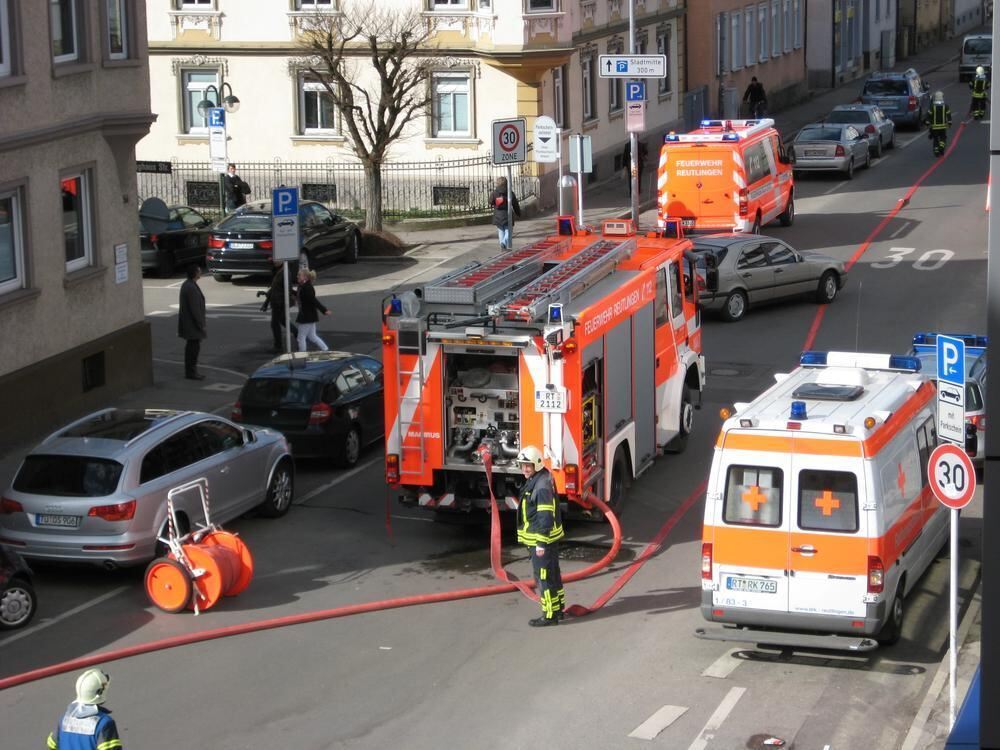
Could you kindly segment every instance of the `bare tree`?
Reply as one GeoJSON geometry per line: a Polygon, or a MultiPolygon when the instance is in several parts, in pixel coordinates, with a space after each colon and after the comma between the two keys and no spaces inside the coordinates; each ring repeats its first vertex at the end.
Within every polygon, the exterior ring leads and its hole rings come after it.
{"type": "Polygon", "coordinates": [[[399,138],[407,123],[426,112],[430,101],[430,92],[426,84],[429,76],[428,41],[432,34],[431,27],[416,8],[404,9],[373,4],[351,3],[336,13],[318,13],[310,18],[298,45],[317,64],[306,66],[307,71],[325,86],[340,114],[355,153],[364,166],[367,187],[366,206],[366,225],[369,230],[380,231],[383,225],[381,168],[391,144],[399,138]],[[370,67],[377,73],[374,81],[365,71],[370,67]]]}

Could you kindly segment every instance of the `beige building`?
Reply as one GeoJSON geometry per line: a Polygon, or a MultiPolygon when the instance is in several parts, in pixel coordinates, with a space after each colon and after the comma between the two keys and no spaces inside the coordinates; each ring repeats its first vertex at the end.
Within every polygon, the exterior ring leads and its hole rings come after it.
{"type": "MultiPolygon", "coordinates": [[[[487,156],[491,150],[492,120],[525,116],[529,133],[537,115],[551,116],[565,133],[582,132],[592,136],[595,170],[590,181],[617,177],[626,138],[624,80],[599,77],[598,55],[628,52],[628,4],[626,0],[383,0],[407,9],[420,2],[421,17],[436,30],[427,54],[438,62],[428,83],[433,104],[427,115],[411,122],[390,152],[392,162],[436,162],[487,156]]],[[[140,161],[209,162],[206,123],[196,104],[225,81],[241,103],[239,111],[228,116],[229,158],[238,163],[337,163],[354,161],[348,140],[322,86],[303,73],[303,58],[295,43],[305,18],[315,12],[337,13],[347,0],[148,0],[152,103],[158,119],[136,150],[140,161]]],[[[647,81],[646,139],[653,152],[661,134],[681,119],[685,0],[636,0],[637,52],[666,54],[668,77],[647,81]]],[[[546,204],[554,202],[555,164],[530,167],[541,179],[546,204]]],[[[267,185],[255,186],[254,197],[265,197],[267,185]]],[[[179,197],[195,197],[199,192],[188,187],[179,197]]]]}
{"type": "Polygon", "coordinates": [[[154,117],[149,109],[144,6],[134,0],[0,0],[0,331],[0,412],[5,416],[0,444],[8,444],[85,410],[102,407],[117,394],[151,381],[150,333],[143,316],[135,189],[134,144],[147,132],[154,117]]]}

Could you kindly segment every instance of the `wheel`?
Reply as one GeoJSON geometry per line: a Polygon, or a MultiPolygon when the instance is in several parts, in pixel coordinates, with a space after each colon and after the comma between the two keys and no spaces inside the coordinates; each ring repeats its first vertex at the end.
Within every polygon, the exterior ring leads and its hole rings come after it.
{"type": "Polygon", "coordinates": [[[680,409],[679,431],[678,435],[673,439],[669,443],[665,448],[665,452],[676,454],[681,453],[686,449],[689,437],[693,429],[694,415],[694,409],[689,388],[686,384],[682,386],[680,409]]]}
{"type": "Polygon", "coordinates": [[[854,159],[852,155],[848,164],[847,170],[846,171],[845,178],[849,180],[853,179],[854,173],[854,159]]]}
{"type": "Polygon", "coordinates": [[[612,470],[611,481],[607,503],[616,516],[621,517],[624,508],[627,486],[628,486],[627,465],[624,455],[620,447],[615,455],[612,470]]]}
{"type": "Polygon", "coordinates": [[[263,502],[258,506],[258,510],[261,515],[270,518],[281,517],[287,513],[292,503],[294,487],[294,479],[292,469],[288,460],[282,460],[274,470],[263,502]]]}
{"type": "Polygon", "coordinates": [[[213,554],[199,544],[185,544],[182,549],[193,569],[200,570],[201,574],[191,581],[192,593],[188,603],[188,609],[194,610],[196,605],[199,611],[208,610],[218,602],[223,593],[223,572],[219,562],[213,554]]]}
{"type": "Polygon", "coordinates": [[[10,580],[0,593],[0,629],[5,630],[19,628],[28,624],[33,617],[37,608],[37,600],[33,587],[29,581],[19,577],[10,580]]]}
{"type": "Polygon", "coordinates": [[[835,298],[838,291],[838,281],[836,273],[832,271],[825,271],[821,277],[817,291],[817,302],[820,304],[830,304],[835,298]]]}
{"type": "Polygon", "coordinates": [[[759,211],[756,216],[753,224],[751,230],[751,234],[759,234],[761,226],[761,217],[759,211]]]}
{"type": "Polygon", "coordinates": [[[748,301],[746,293],[741,290],[735,290],[729,294],[721,313],[727,322],[735,322],[741,320],[745,315],[748,305],[748,301]]]}
{"type": "Polygon", "coordinates": [[[794,201],[794,197],[790,195],[784,212],[779,217],[780,224],[785,227],[791,226],[794,222],[795,214],[794,201]]]}
{"type": "Polygon", "coordinates": [[[865,169],[869,169],[871,165],[871,156],[870,151],[866,150],[864,167],[865,169]]]}
{"type": "Polygon", "coordinates": [[[171,251],[164,249],[160,249],[157,253],[157,274],[161,277],[169,277],[173,275],[176,266],[175,259],[171,251]]]}
{"type": "Polygon", "coordinates": [[[887,619],[876,639],[880,645],[888,646],[896,644],[901,638],[904,619],[903,591],[903,581],[901,580],[892,603],[887,619]]]}
{"type": "Polygon", "coordinates": [[[232,274],[220,273],[212,273],[213,276],[217,281],[225,283],[230,282],[232,278],[232,274]]]}
{"type": "Polygon", "coordinates": [[[353,232],[348,240],[348,244],[343,257],[343,262],[349,264],[357,263],[360,251],[361,241],[360,233],[356,231],[353,232]]]}
{"type": "Polygon", "coordinates": [[[193,588],[190,577],[187,571],[178,561],[164,557],[153,560],[147,567],[144,580],[147,594],[151,602],[163,611],[170,613],[177,613],[186,608],[190,602],[193,588]]]}
{"type": "Polygon", "coordinates": [[[873,154],[874,158],[881,158],[883,154],[883,146],[881,136],[878,137],[875,149],[873,154]]]}
{"type": "Polygon", "coordinates": [[[349,468],[355,466],[359,459],[361,451],[361,437],[360,432],[357,427],[352,425],[345,436],[335,455],[335,460],[338,466],[349,468]]]}

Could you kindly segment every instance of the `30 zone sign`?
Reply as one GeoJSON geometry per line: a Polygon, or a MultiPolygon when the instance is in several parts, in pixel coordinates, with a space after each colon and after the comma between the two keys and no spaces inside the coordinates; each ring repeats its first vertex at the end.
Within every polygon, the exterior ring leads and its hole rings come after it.
{"type": "Polygon", "coordinates": [[[932,491],[941,503],[948,507],[956,510],[965,507],[971,500],[976,490],[976,476],[971,460],[962,448],[949,442],[938,446],[932,451],[928,463],[928,473],[932,491]]]}
{"type": "Polygon", "coordinates": [[[493,163],[497,165],[508,165],[526,162],[526,121],[522,118],[506,120],[495,120],[492,124],[493,138],[492,143],[493,163]]]}

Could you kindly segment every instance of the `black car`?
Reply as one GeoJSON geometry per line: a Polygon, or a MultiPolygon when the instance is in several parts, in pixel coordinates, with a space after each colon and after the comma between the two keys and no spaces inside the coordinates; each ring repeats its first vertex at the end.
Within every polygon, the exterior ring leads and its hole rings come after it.
{"type": "MultiPolygon", "coordinates": [[[[273,272],[273,254],[271,203],[267,201],[257,201],[245,205],[218,223],[214,228],[208,243],[208,269],[219,281],[229,281],[234,274],[269,275],[273,272]]],[[[357,262],[361,241],[361,230],[352,222],[333,213],[323,204],[313,201],[300,201],[299,206],[299,219],[301,248],[300,263],[310,268],[338,258],[349,263],[357,262]]]]}
{"type": "Polygon", "coordinates": [[[32,582],[32,571],[17,552],[5,545],[0,544],[0,629],[13,629],[25,626],[32,620],[37,608],[37,601],[32,582]]]}
{"type": "Polygon", "coordinates": [[[169,216],[166,230],[154,233],[148,231],[141,221],[139,230],[141,253],[141,266],[143,271],[154,271],[161,276],[171,276],[177,266],[185,266],[193,263],[204,264],[212,222],[194,209],[187,206],[174,206],[169,208],[169,216]]]}
{"type": "Polygon", "coordinates": [[[302,352],[280,356],[257,369],[245,384],[233,409],[232,420],[267,427],[282,432],[288,440],[296,457],[332,456],[340,466],[352,466],[357,463],[363,447],[382,438],[384,433],[383,390],[382,364],[372,358],[358,353],[332,352],[302,352]]]}

